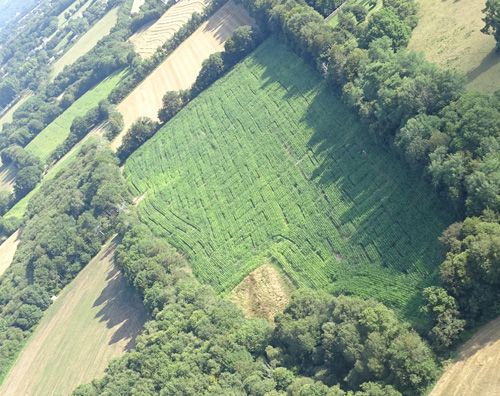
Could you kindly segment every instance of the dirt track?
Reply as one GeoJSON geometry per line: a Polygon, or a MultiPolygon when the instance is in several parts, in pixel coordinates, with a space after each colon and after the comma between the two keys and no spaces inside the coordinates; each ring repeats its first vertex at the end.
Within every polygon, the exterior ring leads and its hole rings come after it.
{"type": "Polygon", "coordinates": [[[484,326],[467,342],[462,347],[457,358],[446,370],[432,391],[429,396],[500,396],[500,318],[497,319],[484,326]]]}
{"type": "Polygon", "coordinates": [[[148,57],[154,54],[157,48],[174,35],[191,17],[196,12],[201,13],[207,4],[206,0],[181,0],[168,9],[159,20],[147,28],[133,35],[130,40],[134,45],[136,52],[144,57],[148,57]]]}
{"type": "Polygon", "coordinates": [[[112,143],[112,148],[116,149],[120,146],[124,135],[132,123],[141,117],[148,117],[156,120],[158,112],[162,105],[162,99],[167,91],[176,91],[190,88],[201,70],[202,62],[215,52],[222,51],[225,42],[239,26],[252,24],[253,20],[243,8],[229,1],[206,22],[202,25],[187,39],[129,95],[118,105],[118,109],[124,117],[124,130],[112,143]]]}
{"type": "Polygon", "coordinates": [[[134,344],[134,340],[147,318],[140,299],[127,285],[125,280],[113,265],[112,260],[114,249],[113,243],[108,243],[94,259],[84,268],[73,282],[61,292],[57,299],[47,311],[0,388],[0,394],[4,396],[55,395],[69,395],[78,384],[86,383],[102,375],[111,359],[121,355],[134,344]]]}
{"type": "Polygon", "coordinates": [[[19,235],[19,231],[17,231],[12,235],[0,245],[0,276],[5,272],[10,265],[13,259],[19,243],[18,237],[19,235]]]}

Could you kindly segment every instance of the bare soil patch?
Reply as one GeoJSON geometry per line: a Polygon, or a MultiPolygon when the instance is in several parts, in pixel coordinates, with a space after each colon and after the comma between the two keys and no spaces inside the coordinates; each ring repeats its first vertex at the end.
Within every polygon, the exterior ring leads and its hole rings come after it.
{"type": "Polygon", "coordinates": [[[147,319],[145,310],[139,298],[113,264],[114,242],[109,242],[99,253],[61,293],[49,308],[0,388],[0,394],[17,396],[40,395],[68,395],[80,384],[89,382],[103,374],[111,359],[120,356],[134,345],[136,337],[147,319]]]}
{"type": "Polygon", "coordinates": [[[212,54],[223,50],[224,43],[239,26],[253,24],[253,20],[243,8],[229,1],[206,22],[202,25],[188,38],[157,68],[135,89],[118,105],[118,109],[124,117],[124,129],[111,144],[115,150],[120,146],[124,135],[133,122],[142,117],[147,117],[156,120],[158,112],[162,105],[162,99],[167,91],[177,91],[190,88],[195,81],[202,66],[202,62],[212,54]]]}
{"type": "Polygon", "coordinates": [[[5,191],[12,192],[14,189],[15,178],[17,173],[15,168],[11,165],[7,166],[5,165],[1,165],[0,168],[0,191],[5,191]]]}
{"type": "Polygon", "coordinates": [[[423,52],[427,59],[437,64],[438,66],[463,72],[468,78],[469,88],[485,92],[493,92],[500,88],[500,55],[495,52],[495,41],[492,35],[481,34],[480,30],[484,25],[482,18],[486,0],[419,0],[420,8],[420,16],[418,24],[413,33],[409,46],[412,49],[423,52]]]}
{"type": "Polygon", "coordinates": [[[446,370],[432,391],[429,396],[470,396],[474,395],[489,396],[500,396],[500,318],[497,319],[484,326],[468,341],[461,348],[458,357],[446,370]]]}
{"type": "Polygon", "coordinates": [[[14,233],[0,245],[0,276],[5,272],[12,262],[19,243],[19,231],[17,231],[14,233]]]}
{"type": "Polygon", "coordinates": [[[191,17],[196,12],[201,13],[207,4],[207,0],[181,0],[169,8],[158,21],[146,28],[133,35],[130,40],[134,45],[136,52],[145,57],[152,56],[155,52],[162,44],[173,36],[191,17]]]}
{"type": "Polygon", "coordinates": [[[283,311],[289,301],[291,291],[293,287],[289,279],[284,276],[277,268],[270,264],[264,264],[249,274],[233,291],[230,298],[233,302],[242,309],[246,316],[252,318],[262,318],[272,322],[277,314],[283,311]]]}

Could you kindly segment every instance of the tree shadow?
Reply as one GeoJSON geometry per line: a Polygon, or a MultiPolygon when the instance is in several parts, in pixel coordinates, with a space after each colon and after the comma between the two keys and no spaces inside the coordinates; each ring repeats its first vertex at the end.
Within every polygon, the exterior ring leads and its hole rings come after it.
{"type": "Polygon", "coordinates": [[[490,53],[485,57],[477,67],[467,73],[466,76],[468,81],[472,81],[479,77],[479,76],[498,64],[500,61],[500,54],[496,52],[493,48],[490,53]]]}
{"type": "MultiPolygon", "coordinates": [[[[149,319],[145,308],[140,298],[134,289],[129,285],[124,277],[114,265],[108,272],[106,277],[107,285],[102,291],[100,295],[94,302],[93,307],[99,307],[100,309],[95,316],[101,321],[104,321],[108,329],[116,328],[111,337],[109,346],[123,340],[128,341],[124,349],[128,351],[135,346],[135,341],[137,336],[142,329],[145,322],[149,319]]],[[[112,243],[108,249],[104,254],[104,257],[113,253],[114,249],[112,243]]]]}

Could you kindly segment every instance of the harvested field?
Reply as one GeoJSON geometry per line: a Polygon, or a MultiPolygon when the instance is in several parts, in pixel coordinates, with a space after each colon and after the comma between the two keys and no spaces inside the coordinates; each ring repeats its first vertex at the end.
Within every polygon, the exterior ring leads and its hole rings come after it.
{"type": "Polygon", "coordinates": [[[42,395],[69,395],[78,384],[89,382],[95,378],[101,376],[112,358],[118,357],[134,345],[135,339],[148,317],[139,298],[132,290],[114,266],[112,260],[115,245],[111,241],[101,251],[60,294],[57,299],[48,310],[8,374],[0,390],[0,394],[17,396],[42,395]]]}
{"type": "Polygon", "coordinates": [[[235,288],[231,294],[231,300],[242,309],[246,316],[250,318],[262,318],[269,321],[273,321],[277,313],[282,312],[288,303],[293,285],[277,268],[270,264],[265,264],[252,272],[235,288]]]}
{"type": "Polygon", "coordinates": [[[201,68],[202,62],[213,53],[223,50],[224,43],[239,26],[252,24],[253,20],[243,8],[229,1],[187,39],[128,96],[119,104],[118,109],[123,115],[125,127],[123,132],[111,143],[114,149],[119,147],[126,131],[134,121],[141,117],[149,117],[157,120],[157,114],[162,105],[162,99],[167,91],[176,91],[190,88],[196,79],[201,68]]]}
{"type": "Polygon", "coordinates": [[[145,0],[134,0],[134,1],[131,8],[131,14],[134,14],[139,12],[140,11],[140,7],[145,3],[145,0]]]}
{"type": "Polygon", "coordinates": [[[15,169],[12,165],[8,166],[4,165],[0,166],[0,191],[5,191],[12,192],[14,189],[14,183],[16,174],[16,170],[15,169]]]}
{"type": "Polygon", "coordinates": [[[65,54],[54,63],[52,77],[56,76],[63,70],[66,65],[69,65],[88,52],[96,45],[98,41],[107,35],[116,23],[118,16],[118,8],[116,7],[110,11],[90,29],[73,44],[65,54]]]}
{"type": "Polygon", "coordinates": [[[207,4],[207,0],[181,0],[168,9],[159,20],[150,26],[132,36],[130,40],[134,45],[136,52],[144,57],[148,57],[154,54],[157,49],[166,41],[172,37],[191,17],[196,12],[201,13],[207,4]]]}
{"type": "Polygon", "coordinates": [[[458,357],[446,370],[432,391],[429,396],[470,396],[474,395],[487,396],[500,396],[500,318],[497,319],[484,326],[467,342],[461,348],[458,357]]]}
{"type": "Polygon", "coordinates": [[[469,88],[485,92],[493,92],[500,88],[500,55],[495,52],[495,39],[490,35],[483,34],[479,31],[484,25],[482,19],[484,15],[482,11],[485,6],[485,0],[419,0],[420,8],[420,16],[418,25],[414,31],[409,45],[410,49],[424,52],[427,59],[442,67],[459,71],[467,75],[469,88]]]}
{"type": "Polygon", "coordinates": [[[5,272],[10,265],[13,259],[19,243],[19,231],[17,231],[14,233],[0,245],[0,276],[5,272]]]}

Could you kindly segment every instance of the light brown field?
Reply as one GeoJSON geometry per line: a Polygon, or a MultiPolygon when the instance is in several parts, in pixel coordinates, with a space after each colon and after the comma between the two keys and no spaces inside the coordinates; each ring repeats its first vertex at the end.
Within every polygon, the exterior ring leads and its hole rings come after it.
{"type": "Polygon", "coordinates": [[[16,173],[17,173],[15,169],[10,164],[9,166],[1,165],[0,168],[0,191],[5,191],[12,192],[14,189],[14,185],[16,173]]]}
{"type": "Polygon", "coordinates": [[[253,20],[243,8],[229,1],[189,37],[157,68],[135,89],[119,104],[118,109],[124,117],[124,131],[116,137],[112,144],[114,150],[120,146],[125,133],[132,123],[141,117],[148,117],[156,120],[158,112],[162,105],[162,99],[167,91],[177,91],[190,88],[201,70],[202,62],[212,54],[223,50],[224,43],[239,26],[252,24],[253,20]]]}
{"type": "Polygon", "coordinates": [[[419,22],[413,33],[410,43],[409,48],[424,52],[427,59],[442,67],[463,72],[467,76],[469,88],[485,92],[493,92],[500,88],[500,55],[495,52],[495,41],[493,36],[481,33],[480,29],[484,26],[482,10],[485,6],[485,0],[418,0],[420,7],[420,17],[419,22]]]}
{"type": "Polygon", "coordinates": [[[500,395],[500,318],[497,319],[484,326],[468,341],[461,348],[458,357],[446,370],[432,391],[429,396],[496,396],[500,395]]]}
{"type": "Polygon", "coordinates": [[[158,47],[173,36],[191,17],[196,12],[201,13],[207,4],[207,0],[181,0],[167,10],[158,21],[146,28],[133,35],[130,39],[134,46],[137,53],[144,57],[148,57],[154,54],[158,47]]]}
{"type": "Polygon", "coordinates": [[[293,287],[289,279],[282,275],[272,264],[264,264],[249,274],[232,292],[230,298],[235,304],[241,308],[247,317],[252,318],[262,318],[269,321],[273,321],[277,313],[282,312],[288,303],[290,298],[290,293],[293,287]]]}
{"type": "Polygon", "coordinates": [[[115,7],[96,23],[69,48],[70,49],[54,63],[53,68],[52,77],[56,76],[63,70],[65,66],[71,64],[91,50],[97,43],[97,42],[108,34],[116,23],[118,16],[118,8],[115,7]]]}
{"type": "Polygon", "coordinates": [[[114,266],[112,260],[114,249],[114,242],[109,242],[101,251],[60,294],[56,300],[48,310],[8,374],[0,390],[2,396],[59,395],[69,395],[78,384],[86,383],[102,375],[110,360],[121,355],[133,346],[137,335],[147,319],[145,310],[139,298],[126,283],[123,277],[114,266]]]}
{"type": "Polygon", "coordinates": [[[19,243],[19,231],[17,231],[14,233],[0,245],[0,276],[5,272],[12,262],[19,243]]]}
{"type": "Polygon", "coordinates": [[[145,0],[134,0],[134,1],[131,8],[131,14],[134,14],[139,12],[140,11],[140,7],[145,3],[145,0]]]}

